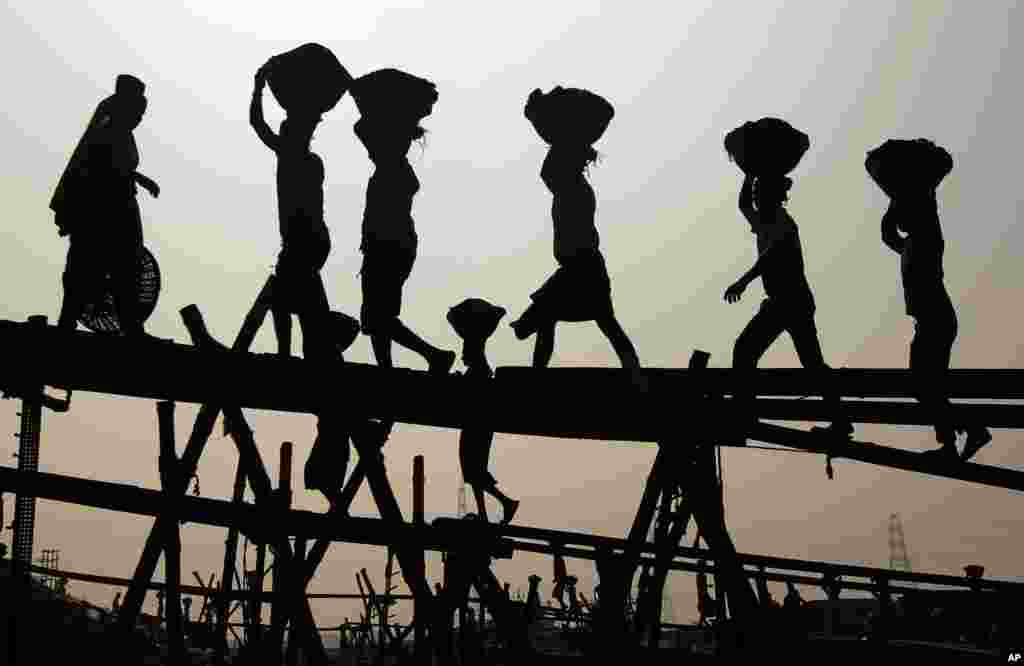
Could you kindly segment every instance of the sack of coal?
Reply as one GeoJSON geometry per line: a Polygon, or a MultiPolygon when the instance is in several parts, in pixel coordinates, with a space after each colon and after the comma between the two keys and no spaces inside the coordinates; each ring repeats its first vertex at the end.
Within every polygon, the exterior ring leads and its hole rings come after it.
{"type": "Polygon", "coordinates": [[[865,167],[872,180],[890,197],[907,192],[933,192],[953,168],[953,160],[950,153],[930,140],[919,138],[914,140],[891,139],[866,154],[865,167]]]}
{"type": "Polygon", "coordinates": [[[524,111],[525,115],[543,140],[550,145],[562,143],[571,143],[589,146],[597,142],[605,132],[614,115],[614,109],[610,102],[601,96],[586,89],[556,87],[546,94],[536,88],[528,97],[524,111]]]}
{"type": "Polygon", "coordinates": [[[388,68],[375,71],[355,79],[351,86],[351,94],[361,115],[365,118],[378,119],[389,119],[416,122],[429,115],[438,98],[437,88],[433,82],[400,70],[388,68]]]}
{"type": "Polygon", "coordinates": [[[351,76],[330,49],[317,43],[307,43],[287,52],[273,56],[268,62],[268,83],[271,91],[280,105],[289,115],[306,114],[322,114],[334,108],[353,82],[351,76]]]}
{"type": "Polygon", "coordinates": [[[754,176],[771,175],[785,176],[793,171],[809,148],[810,142],[808,135],[781,119],[766,117],[757,121],[747,122],[729,132],[724,139],[725,150],[733,161],[746,173],[754,176]]]}

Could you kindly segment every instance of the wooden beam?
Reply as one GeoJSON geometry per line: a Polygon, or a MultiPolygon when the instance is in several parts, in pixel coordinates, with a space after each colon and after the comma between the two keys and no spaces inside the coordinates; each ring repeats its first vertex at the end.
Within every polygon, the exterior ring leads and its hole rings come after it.
{"type": "MultiPolygon", "coordinates": [[[[709,368],[697,370],[690,368],[643,368],[652,392],[680,393],[686,384],[694,384],[693,389],[721,395],[732,395],[738,385],[760,396],[785,396],[790,397],[821,396],[822,384],[827,382],[830,390],[841,397],[854,398],[914,398],[922,380],[907,369],[872,369],[852,368],[834,369],[821,373],[801,368],[761,368],[753,370],[736,370],[729,368],[709,368]]],[[[542,384],[554,392],[588,387],[590,392],[620,392],[629,383],[628,374],[617,368],[539,368],[516,366],[503,366],[496,369],[495,380],[504,383],[532,386],[542,384]]],[[[1024,400],[1024,370],[1000,368],[952,369],[943,376],[929,378],[928,383],[944,380],[947,397],[957,399],[1024,400]]]]}
{"type": "Polygon", "coordinates": [[[844,458],[894,468],[1024,492],[1024,471],[1015,470],[974,463],[936,461],[921,453],[902,450],[859,441],[843,441],[832,444],[826,437],[809,432],[760,422],[752,431],[751,438],[763,442],[829,455],[834,459],[844,458]]]}
{"type": "MultiPolygon", "coordinates": [[[[450,551],[471,538],[468,530],[483,530],[480,539],[499,537],[504,548],[551,554],[550,542],[594,548],[603,545],[623,551],[629,546],[625,539],[574,532],[508,525],[468,525],[466,521],[450,518],[436,518],[431,525],[391,524],[379,519],[328,516],[295,509],[278,516],[268,516],[266,510],[249,503],[237,505],[229,501],[183,495],[178,508],[180,517],[190,522],[226,527],[233,522],[244,524],[254,521],[274,520],[291,527],[291,532],[314,536],[326,536],[337,541],[382,546],[397,542],[422,542],[427,550],[450,551]]],[[[40,472],[30,473],[0,466],[0,487],[6,491],[29,492],[40,498],[141,515],[155,516],[162,512],[164,500],[161,491],[40,472]]],[[[965,577],[900,571],[752,554],[740,552],[737,557],[744,565],[867,578],[888,577],[891,581],[959,587],[969,586],[965,577]]],[[[989,579],[979,581],[981,589],[998,589],[1019,593],[1024,592],[1024,583],[989,579]]],[[[674,550],[676,557],[713,561],[713,556],[705,549],[680,546],[674,550]]],[[[593,550],[581,550],[572,556],[593,559],[593,550]]],[[[644,545],[643,553],[653,556],[657,550],[653,544],[644,545]]],[[[249,593],[235,592],[231,598],[250,598],[249,593]]],[[[159,590],[154,584],[147,582],[146,587],[159,590]]]]}
{"type": "MultiPolygon", "coordinates": [[[[69,333],[50,327],[34,332],[24,324],[0,320],[0,342],[10,349],[30,350],[6,361],[3,381],[21,386],[30,380],[56,387],[183,402],[218,404],[227,396],[239,407],[307,413],[339,408],[334,388],[340,380],[361,390],[345,394],[343,405],[353,416],[389,419],[426,426],[461,428],[484,417],[496,432],[631,441],[656,441],[670,431],[690,406],[679,404],[678,395],[695,392],[728,395],[741,383],[759,396],[784,395],[799,397],[820,395],[823,382],[840,395],[913,399],[921,379],[906,370],[837,370],[825,375],[806,370],[776,369],[744,372],[720,369],[648,369],[649,391],[638,393],[622,370],[594,368],[499,368],[493,382],[483,390],[454,375],[435,377],[424,371],[341,362],[316,364],[318,377],[311,378],[310,366],[301,359],[282,359],[274,355],[222,351],[160,342],[139,343],[88,333],[69,333]],[[533,407],[528,411],[510,409],[525,392],[531,395],[533,407]],[[560,398],[568,393],[580,398],[570,405],[560,398]],[[30,353],[34,348],[45,352],[38,361],[30,353]]],[[[951,370],[946,381],[951,399],[1024,400],[1024,370],[951,370]]],[[[846,400],[841,410],[854,421],[902,424],[929,424],[932,419],[928,411],[915,403],[846,400]]],[[[993,427],[1024,428],[1024,406],[1000,404],[955,404],[950,411],[957,421],[983,423],[993,427]]],[[[827,406],[819,399],[756,400],[755,413],[764,419],[832,420],[827,406]]]]}
{"type": "MultiPolygon", "coordinates": [[[[237,504],[231,501],[185,495],[178,502],[179,517],[187,522],[226,527],[236,524],[244,531],[265,534],[284,540],[284,536],[300,536],[308,538],[326,537],[334,541],[380,546],[396,544],[414,544],[427,550],[446,551],[462,543],[464,531],[459,525],[424,525],[390,522],[381,519],[331,516],[304,510],[286,510],[244,502],[237,504]]],[[[165,499],[161,491],[126,485],[41,472],[23,472],[7,467],[0,467],[0,487],[5,491],[34,493],[34,497],[138,515],[159,516],[164,510],[165,499]]],[[[509,557],[512,551],[509,540],[497,539],[495,557],[509,557]]]]}
{"type": "MultiPolygon", "coordinates": [[[[162,549],[161,535],[167,521],[158,517],[148,536],[134,573],[134,582],[126,591],[118,619],[119,628],[126,633],[131,630],[141,610],[144,598],[145,582],[151,579],[162,549]]],[[[175,480],[175,493],[184,494],[190,479],[195,473],[202,453],[215,425],[220,409],[220,400],[202,406],[194,422],[193,429],[179,463],[179,478],[175,480]]],[[[274,280],[272,275],[264,285],[246,316],[232,347],[233,352],[243,354],[247,352],[270,308],[274,280]]],[[[83,340],[83,334],[77,332],[69,335],[65,333],[63,339],[68,342],[83,340]]],[[[166,381],[180,376],[172,367],[161,377],[166,381]]],[[[109,346],[110,340],[96,340],[94,335],[93,340],[109,346]]],[[[192,378],[203,377],[202,373],[196,375],[186,375],[192,378]]],[[[77,353],[85,353],[87,349],[78,349],[77,353]]],[[[0,332],[5,329],[0,321],[0,332]]],[[[173,395],[163,399],[173,400],[173,395]]],[[[98,349],[93,353],[100,353],[98,349]]]]}

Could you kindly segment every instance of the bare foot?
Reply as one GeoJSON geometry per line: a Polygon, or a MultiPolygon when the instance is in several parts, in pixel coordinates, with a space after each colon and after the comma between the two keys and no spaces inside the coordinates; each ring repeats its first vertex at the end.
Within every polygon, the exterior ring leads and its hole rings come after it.
{"type": "Polygon", "coordinates": [[[992,441],[992,436],[990,432],[986,427],[968,430],[966,442],[962,453],[961,460],[965,462],[969,461],[980,449],[992,441]]]}

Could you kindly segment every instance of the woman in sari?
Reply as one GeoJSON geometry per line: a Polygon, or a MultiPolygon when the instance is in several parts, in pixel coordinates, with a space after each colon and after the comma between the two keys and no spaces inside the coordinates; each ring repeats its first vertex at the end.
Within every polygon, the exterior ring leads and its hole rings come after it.
{"type": "Polygon", "coordinates": [[[115,93],[99,104],[58,185],[50,203],[60,235],[69,235],[69,251],[63,279],[64,295],[58,326],[66,330],[74,330],[85,306],[102,298],[106,278],[110,276],[116,311],[122,334],[135,337],[144,336],[143,321],[137,309],[136,281],[143,242],[142,222],[136,195],[140,185],[156,198],[160,192],[158,184],[138,171],[139,155],[133,132],[141,122],[147,107],[144,84],[136,77],[124,74],[117,77],[115,93]]]}

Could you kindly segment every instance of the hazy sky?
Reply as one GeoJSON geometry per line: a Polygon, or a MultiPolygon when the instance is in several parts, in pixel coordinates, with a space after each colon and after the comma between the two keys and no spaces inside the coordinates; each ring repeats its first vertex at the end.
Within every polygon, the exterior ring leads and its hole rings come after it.
{"type": "MultiPolygon", "coordinates": [[[[762,298],[758,283],[734,306],[722,302],[723,291],[754,259],[754,240],[735,206],[741,174],[722,151],[723,134],[748,119],[781,116],[811,135],[811,149],[796,172],[789,208],[800,227],[826,358],[835,367],[905,367],[912,322],[904,313],[897,258],[881,244],[878,223],[888,201],[863,170],[864,153],[888,138],[929,137],[950,150],[957,165],[939,191],[946,246],[946,281],[961,320],[955,367],[1014,367],[1022,361],[1019,268],[1024,197],[1016,176],[1020,154],[1019,36],[1024,12],[1015,2],[685,2],[348,3],[290,2],[41,3],[18,0],[0,9],[0,40],[8,52],[0,124],[0,184],[6,222],[0,229],[0,262],[6,278],[0,318],[57,317],[67,240],[57,236],[47,205],[54,186],[93,108],[125,71],[148,83],[149,112],[137,134],[143,171],[163,187],[159,200],[140,192],[147,245],[157,257],[166,282],[149,332],[187,341],[177,310],[195,302],[218,337],[229,342],[274,263],[279,245],[272,156],[247,125],[253,72],[270,56],[311,40],[329,46],[354,75],[393,66],[436,81],[439,93],[425,147],[410,154],[422,186],[413,211],[420,239],[419,257],[405,291],[403,319],[430,341],[453,349],[459,342],[443,315],[465,297],[485,297],[511,311],[488,348],[494,365],[528,365],[533,341],[518,342],[506,326],[553,268],[549,195],[537,176],[546,148],[521,113],[529,91],[559,84],[590,88],[612,101],[617,113],[598,149],[605,157],[590,173],[598,198],[597,224],[610,270],[617,313],[647,366],[681,367],[695,347],[712,353],[712,366],[730,365],[732,344],[762,298]]],[[[1020,498],[1009,492],[839,460],[829,482],[821,456],[725,450],[727,524],[742,551],[875,565],[888,564],[887,518],[900,512],[915,570],[960,574],[965,563],[980,563],[996,578],[1019,575],[1020,498]]],[[[654,453],[652,446],[498,436],[491,468],[508,494],[523,499],[516,523],[625,535],[654,453]]],[[[158,488],[156,415],[153,402],[76,393],[71,413],[45,416],[40,466],[47,471],[158,488]]],[[[323,274],[334,309],[359,313],[359,227],[371,163],[350,129],[359,116],[348,96],[321,123],[313,145],[326,164],[326,215],[334,246],[323,274]]],[[[130,577],[153,520],[39,501],[35,548],[59,548],[66,569],[130,577]]],[[[428,512],[454,514],[460,482],[455,431],[399,426],[385,449],[398,500],[410,512],[412,457],[426,454],[428,512]]],[[[302,489],[301,469],[314,435],[314,417],[250,412],[250,420],[274,479],[280,442],[296,442],[295,506],[322,511],[327,503],[302,489]]],[[[382,550],[335,544],[310,591],[354,592],[353,574],[364,565],[379,582],[385,565],[382,550]]],[[[560,325],[553,365],[616,366],[618,361],[594,324],[560,325]]],[[[183,529],[183,571],[220,572],[224,531],[190,525],[183,529]]],[[[203,496],[229,496],[237,457],[230,442],[217,434],[198,468],[203,496]]],[[[931,429],[859,426],[856,437],[917,450],[935,446],[931,429]]],[[[529,573],[543,574],[542,594],[550,594],[550,560],[523,554],[497,564],[498,576],[525,590],[529,573]]],[[[1019,467],[1024,463],[1014,432],[1000,431],[977,461],[1019,467]]],[[[692,576],[671,578],[673,619],[696,617],[692,576]]],[[[355,604],[316,603],[322,625],[357,617],[355,604]]],[[[761,367],[799,365],[787,337],[764,356],[761,367]]],[[[198,407],[181,403],[176,413],[180,452],[198,407]]],[[[70,590],[106,605],[115,590],[74,582],[70,590]]],[[[569,561],[589,596],[593,565],[569,561]]],[[[369,340],[360,337],[348,358],[371,362],[369,340]]],[[[275,347],[269,319],[254,348],[267,353],[275,347]]],[[[4,401],[0,416],[13,434],[18,404],[4,401]]],[[[369,493],[361,492],[353,511],[374,515],[369,493]]],[[[396,350],[397,363],[421,368],[418,356],[396,350]]],[[[267,94],[268,119],[275,125],[283,114],[267,94]]],[[[12,438],[0,453],[17,451],[12,438]]]]}

